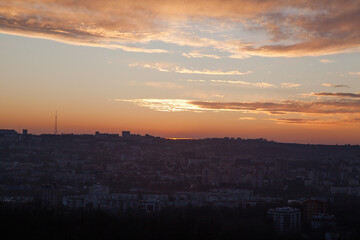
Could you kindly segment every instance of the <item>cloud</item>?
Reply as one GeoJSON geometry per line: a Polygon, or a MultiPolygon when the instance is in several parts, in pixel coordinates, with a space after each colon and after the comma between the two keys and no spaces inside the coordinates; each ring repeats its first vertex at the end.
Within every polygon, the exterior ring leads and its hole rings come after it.
{"type": "Polygon", "coordinates": [[[349,88],[349,85],[339,84],[334,84],[324,83],[321,85],[327,87],[342,88],[349,88]]]}
{"type": "Polygon", "coordinates": [[[161,72],[172,72],[184,74],[192,74],[213,75],[247,75],[252,73],[252,71],[242,72],[236,71],[238,70],[228,71],[224,71],[220,69],[218,70],[210,70],[206,69],[198,70],[190,69],[178,66],[173,66],[169,64],[164,63],[146,64],[140,65],[142,64],[135,63],[133,64],[129,64],[130,67],[138,67],[149,68],[154,69],[161,72]]]}
{"type": "Polygon", "coordinates": [[[322,60],[318,60],[322,63],[333,63],[337,61],[333,60],[325,59],[320,59],[322,60]]]}
{"type": "Polygon", "coordinates": [[[196,79],[187,79],[184,81],[191,82],[205,82],[208,80],[204,80],[198,79],[200,80],[196,79]]]}
{"type": "Polygon", "coordinates": [[[262,82],[254,83],[242,81],[225,80],[209,80],[210,82],[219,83],[237,84],[243,85],[247,85],[259,87],[263,87],[265,88],[270,87],[274,87],[274,85],[269,83],[262,82]]]}
{"type": "Polygon", "coordinates": [[[349,75],[360,75],[360,72],[349,72],[349,75]]]}
{"type": "Polygon", "coordinates": [[[279,119],[269,119],[275,121],[279,123],[286,124],[309,124],[313,125],[315,123],[319,124],[320,123],[324,124],[324,121],[319,119],[314,119],[296,118],[283,118],[279,119]]]}
{"type": "Polygon", "coordinates": [[[134,63],[132,64],[128,64],[129,67],[138,67],[154,69],[161,72],[169,72],[172,70],[169,68],[173,67],[169,64],[165,63],[145,64],[142,65],[138,63],[134,63]]]}
{"type": "MultiPolygon", "coordinates": [[[[49,39],[72,44],[121,49],[125,51],[156,53],[162,53],[167,51],[160,49],[147,49],[145,45],[152,41],[160,41],[166,43],[197,48],[210,47],[221,52],[227,52],[231,58],[242,58],[250,56],[283,56],[287,57],[306,56],[314,56],[359,50],[360,44],[360,1],[348,0],[326,0],[322,1],[298,0],[192,0],[175,1],[171,0],[149,0],[145,1],[131,0],[116,1],[112,0],[80,0],[76,1],[64,0],[12,0],[0,2],[0,32],[10,34],[49,39]],[[266,38],[260,37],[256,42],[246,38],[247,34],[241,34],[241,39],[235,34],[221,40],[215,40],[203,36],[206,32],[221,33],[225,27],[228,32],[240,30],[258,32],[261,37],[266,33],[266,38]],[[143,46],[134,48],[131,44],[139,44],[143,46]]],[[[191,57],[214,57],[218,55],[195,54],[191,57]]]]}
{"type": "Polygon", "coordinates": [[[335,92],[336,93],[330,92],[319,92],[317,93],[312,93],[312,95],[316,96],[333,97],[351,98],[360,98],[360,94],[358,93],[351,93],[335,92]]]}
{"type": "MultiPolygon", "coordinates": [[[[149,108],[155,111],[164,112],[219,112],[226,111],[255,114],[260,113],[276,116],[291,116],[291,117],[275,118],[267,119],[280,124],[303,125],[317,125],[360,124],[360,100],[319,101],[315,102],[299,101],[262,102],[229,102],[207,101],[200,101],[181,99],[114,99],[114,101],[121,102],[129,102],[141,107],[149,108]],[[297,115],[300,117],[292,117],[297,115]]],[[[247,120],[256,120],[256,118],[243,116],[238,118],[238,120],[246,121],[247,120]]]]}
{"type": "MultiPolygon", "coordinates": [[[[233,54],[227,57],[234,59],[242,59],[249,58],[250,56],[249,54],[241,53],[235,53],[237,54],[233,54]]],[[[229,51],[232,52],[237,52],[235,51],[229,51]]]]}
{"type": "Polygon", "coordinates": [[[331,124],[329,125],[335,124],[339,124],[343,123],[350,124],[355,124],[360,123],[360,119],[358,118],[349,118],[329,119],[318,119],[300,118],[282,118],[278,119],[269,119],[281,124],[291,124],[310,125],[326,125],[331,124]]]}
{"type": "Polygon", "coordinates": [[[188,58],[209,58],[220,59],[221,57],[216,55],[208,54],[202,54],[197,51],[193,51],[189,53],[183,53],[182,55],[188,58]]]}
{"type": "Polygon", "coordinates": [[[121,102],[128,102],[136,104],[138,106],[142,107],[146,107],[156,111],[165,112],[173,112],[194,111],[201,111],[203,110],[199,107],[195,105],[189,104],[189,100],[179,99],[114,99],[114,101],[121,102]]]}
{"type": "Polygon", "coordinates": [[[249,117],[242,117],[238,118],[238,120],[254,120],[257,118],[249,117]]]}
{"type": "Polygon", "coordinates": [[[109,46],[114,46],[114,48],[120,49],[127,52],[131,52],[146,53],[168,53],[169,51],[162,49],[148,49],[136,47],[127,46],[115,45],[111,45],[109,46]]]}
{"type": "Polygon", "coordinates": [[[218,70],[210,70],[206,69],[200,70],[194,70],[180,67],[176,67],[175,70],[175,72],[180,73],[191,74],[195,74],[214,75],[247,75],[252,73],[252,71],[242,72],[236,71],[238,70],[230,71],[224,71],[220,69],[218,70]]]}
{"type": "MultiPolygon", "coordinates": [[[[267,119],[282,124],[318,125],[339,124],[356,124],[360,123],[360,101],[358,100],[321,101],[317,102],[295,101],[265,102],[227,102],[205,101],[200,101],[181,99],[114,99],[114,101],[121,102],[129,102],[141,107],[149,108],[155,111],[164,112],[212,112],[229,111],[245,113],[263,113],[271,115],[284,115],[288,114],[292,115],[297,114],[302,116],[305,115],[317,116],[312,118],[306,117],[293,117],[275,118],[267,119]]],[[[239,117],[238,120],[257,120],[253,117],[248,117],[239,117]]]]}
{"type": "Polygon", "coordinates": [[[276,115],[277,114],[295,113],[318,114],[326,114],[349,113],[357,113],[360,109],[360,101],[329,101],[315,102],[293,101],[271,102],[215,102],[193,101],[189,102],[202,108],[208,110],[241,111],[265,112],[267,113],[276,115]]]}
{"type": "Polygon", "coordinates": [[[178,89],[183,88],[183,86],[175,83],[169,82],[149,82],[145,83],[146,86],[158,88],[165,89],[178,89]]]}
{"type": "Polygon", "coordinates": [[[192,79],[188,79],[185,81],[192,82],[204,82],[219,83],[223,83],[233,85],[243,85],[259,87],[266,88],[275,88],[279,87],[284,88],[292,88],[301,86],[301,84],[293,83],[281,83],[280,86],[277,86],[271,83],[263,82],[257,82],[255,83],[237,80],[223,80],[219,79],[215,80],[204,80],[200,79],[198,80],[192,79]]]}
{"type": "Polygon", "coordinates": [[[339,43],[329,42],[329,40],[323,39],[316,39],[309,41],[296,44],[284,45],[280,44],[270,45],[266,45],[259,47],[247,47],[242,50],[246,52],[250,55],[268,57],[290,57],[313,56],[318,56],[330,54],[334,54],[344,52],[346,52],[345,49],[354,48],[358,51],[360,44],[351,44],[351,46],[339,46],[341,42],[340,40],[335,40],[340,42],[339,43]]]}
{"type": "Polygon", "coordinates": [[[273,115],[280,115],[292,113],[303,114],[333,115],[334,114],[359,114],[360,110],[360,100],[353,100],[321,101],[316,102],[298,101],[265,102],[224,102],[204,101],[200,101],[181,99],[114,99],[117,101],[132,102],[139,106],[149,108],[158,111],[226,111],[250,112],[257,113],[265,113],[273,115]]]}
{"type": "Polygon", "coordinates": [[[281,86],[284,88],[292,88],[301,86],[301,84],[293,83],[281,83],[281,86]]]}
{"type": "MultiPolygon", "coordinates": [[[[268,31],[273,36],[273,40],[270,44],[258,46],[250,46],[245,48],[251,55],[295,57],[300,56],[317,56],[336,53],[354,51],[358,51],[360,46],[360,26],[356,23],[360,21],[360,4],[356,1],[345,1],[336,0],[332,1],[323,1],[313,4],[313,11],[302,11],[299,7],[295,13],[291,11],[287,13],[283,12],[278,14],[274,13],[268,15],[262,19],[258,20],[268,31]]],[[[309,1],[305,1],[308,7],[312,5],[309,1]]]]}

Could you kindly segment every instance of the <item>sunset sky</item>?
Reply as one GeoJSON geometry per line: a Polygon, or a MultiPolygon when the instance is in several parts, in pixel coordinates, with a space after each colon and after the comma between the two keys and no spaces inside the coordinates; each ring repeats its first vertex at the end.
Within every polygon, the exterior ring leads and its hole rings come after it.
{"type": "Polygon", "coordinates": [[[123,130],[141,134],[149,133],[154,136],[187,138],[222,137],[262,138],[284,142],[340,144],[360,144],[360,0],[185,0],[181,1],[163,0],[0,0],[0,129],[29,129],[30,133],[53,133],[55,112],[58,111],[58,128],[60,133],[91,133],[98,132],[119,133],[123,130]]]}

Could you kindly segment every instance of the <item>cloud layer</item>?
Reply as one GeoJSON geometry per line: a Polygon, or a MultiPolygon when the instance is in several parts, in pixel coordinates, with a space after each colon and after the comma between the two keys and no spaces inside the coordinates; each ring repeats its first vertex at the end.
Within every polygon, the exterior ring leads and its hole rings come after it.
{"type": "Polygon", "coordinates": [[[177,66],[173,66],[169,64],[165,63],[144,64],[141,64],[135,63],[133,64],[129,64],[130,67],[138,67],[154,69],[161,72],[173,72],[183,74],[192,74],[213,75],[247,75],[252,73],[252,71],[242,72],[235,70],[228,71],[224,71],[220,69],[216,70],[202,69],[203,70],[190,69],[183,67],[177,66]]]}
{"type": "Polygon", "coordinates": [[[336,84],[324,83],[321,85],[327,87],[342,88],[349,88],[349,85],[341,84],[336,84]]]}
{"type": "MultiPolygon", "coordinates": [[[[242,58],[253,55],[262,56],[284,56],[289,57],[311,55],[321,55],[349,51],[360,48],[360,2],[352,0],[324,0],[320,1],[300,0],[200,0],[196,1],[150,0],[145,1],[135,0],[125,0],[121,1],[109,0],[80,0],[76,1],[66,0],[13,0],[11,1],[0,1],[0,32],[51,39],[68,43],[111,48],[119,48],[125,51],[156,53],[168,52],[164,49],[147,49],[146,44],[152,41],[157,41],[184,46],[190,46],[194,48],[210,47],[218,51],[230,53],[230,57],[242,58]],[[195,29],[217,31],[221,32],[222,27],[217,26],[225,26],[234,32],[242,28],[248,31],[259,31],[267,33],[268,38],[257,42],[251,42],[245,37],[237,39],[232,36],[219,40],[203,37],[195,29]],[[140,48],[137,44],[143,44],[140,48]]],[[[218,58],[216,54],[203,54],[195,50],[185,56],[197,58],[205,57],[218,58]]]]}
{"type": "Polygon", "coordinates": [[[139,106],[149,108],[158,111],[228,111],[251,112],[259,113],[260,112],[275,115],[280,115],[292,113],[303,114],[319,114],[323,115],[332,114],[358,114],[360,111],[360,100],[345,100],[343,99],[335,101],[319,101],[315,102],[299,101],[264,102],[224,102],[204,101],[200,101],[180,99],[114,99],[117,101],[132,102],[139,106]]]}
{"type": "MultiPolygon", "coordinates": [[[[121,102],[129,102],[141,107],[149,108],[155,111],[164,112],[218,112],[223,111],[240,112],[243,114],[257,114],[261,113],[276,116],[285,116],[281,118],[275,118],[265,119],[280,124],[320,125],[337,124],[360,124],[360,101],[356,99],[329,101],[318,101],[314,102],[306,101],[291,101],[269,102],[228,102],[206,101],[200,101],[181,99],[114,99],[114,101],[121,102]]],[[[238,118],[238,120],[257,120],[257,118],[247,116],[238,118]]]]}
{"type": "Polygon", "coordinates": [[[332,93],[334,92],[320,92],[316,93],[311,94],[315,96],[329,97],[333,97],[350,98],[360,98],[360,94],[358,93],[350,93],[338,92],[332,93]]]}

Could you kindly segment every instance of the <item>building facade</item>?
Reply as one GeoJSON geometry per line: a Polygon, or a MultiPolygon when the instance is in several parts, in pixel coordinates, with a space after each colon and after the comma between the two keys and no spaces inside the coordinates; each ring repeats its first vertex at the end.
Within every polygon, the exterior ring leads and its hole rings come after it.
{"type": "Polygon", "coordinates": [[[283,207],[281,208],[277,208],[269,209],[268,214],[272,219],[275,227],[279,232],[284,233],[295,233],[300,231],[301,223],[301,214],[300,210],[296,208],[287,207],[283,207]]]}

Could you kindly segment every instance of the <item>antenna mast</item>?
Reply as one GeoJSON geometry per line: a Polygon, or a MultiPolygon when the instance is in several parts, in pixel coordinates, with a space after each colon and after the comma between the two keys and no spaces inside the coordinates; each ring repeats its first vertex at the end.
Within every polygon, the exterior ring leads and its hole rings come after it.
{"type": "Polygon", "coordinates": [[[54,134],[57,135],[57,130],[58,132],[57,125],[57,110],[55,116],[55,121],[54,134]]]}

